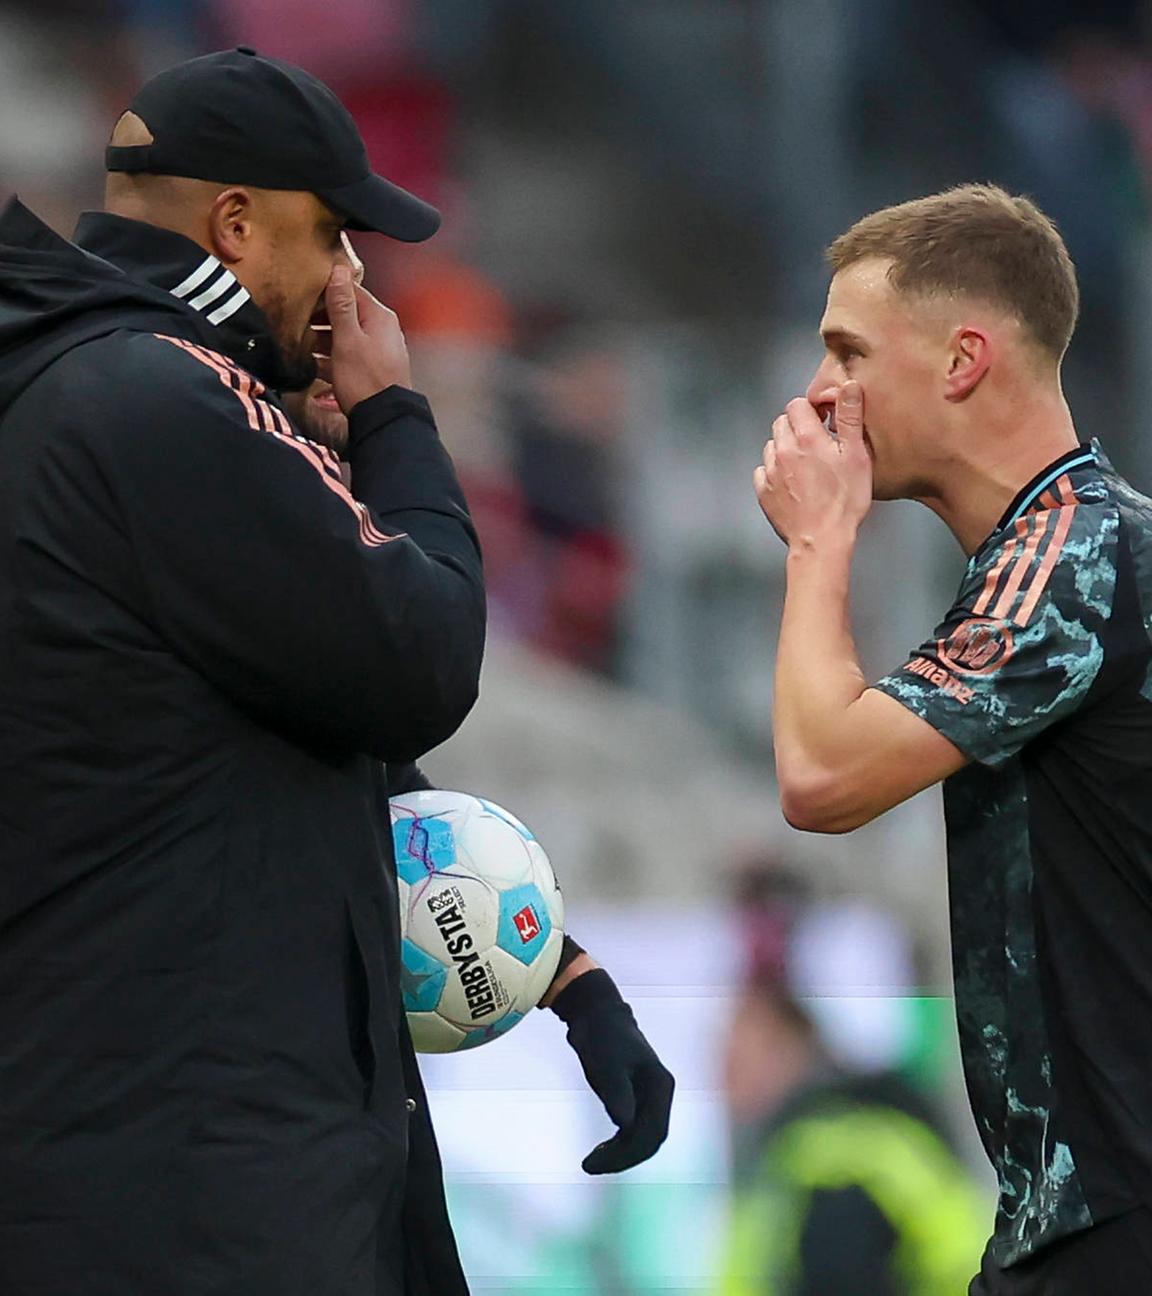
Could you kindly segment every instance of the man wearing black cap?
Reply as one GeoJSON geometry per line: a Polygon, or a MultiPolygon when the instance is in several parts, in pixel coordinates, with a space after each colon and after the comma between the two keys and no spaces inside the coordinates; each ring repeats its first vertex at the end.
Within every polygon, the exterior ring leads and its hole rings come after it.
{"type": "MultiPolygon", "coordinates": [[[[240,50],[196,60],[159,75],[136,98],[109,147],[108,214],[85,216],[72,245],[13,202],[0,219],[0,1292],[7,1296],[447,1296],[466,1291],[444,1207],[436,1149],[399,1000],[397,915],[383,763],[407,764],[454,731],[475,699],[485,625],[480,559],[464,502],[423,398],[410,391],[407,356],[396,318],[353,283],[340,235],[344,225],[419,241],[437,228],[435,210],[370,172],[355,124],[327,89],[299,70],[240,50]],[[349,421],[350,494],[333,455],[292,427],[275,393],[314,379],[312,317],[323,303],[333,329],[325,372],[349,421]]],[[[621,1000],[581,992],[568,1013],[589,1076],[626,1084],[649,1067],[621,1000]]]]}

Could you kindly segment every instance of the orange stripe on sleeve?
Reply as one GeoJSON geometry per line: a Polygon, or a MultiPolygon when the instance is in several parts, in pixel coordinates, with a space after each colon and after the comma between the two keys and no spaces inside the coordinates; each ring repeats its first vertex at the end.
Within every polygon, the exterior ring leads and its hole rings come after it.
{"type": "Polygon", "coordinates": [[[1029,515],[1034,524],[1034,528],[1013,568],[1008,580],[991,614],[994,618],[1006,618],[1023,580],[1034,560],[1043,537],[1049,528],[1052,510],[1029,515]]]}
{"type": "Polygon", "coordinates": [[[1064,545],[1078,505],[1072,504],[1060,509],[1054,533],[1043,558],[1030,585],[1015,619],[1020,626],[1026,625],[1034,610],[1047,584],[1053,569],[1064,545]]]}
{"type": "Polygon", "coordinates": [[[987,574],[981,593],[973,607],[973,614],[983,615],[991,602],[1002,574],[1015,552],[1023,531],[1018,520],[1016,527],[1016,536],[1004,546],[1000,556],[987,574]]]}

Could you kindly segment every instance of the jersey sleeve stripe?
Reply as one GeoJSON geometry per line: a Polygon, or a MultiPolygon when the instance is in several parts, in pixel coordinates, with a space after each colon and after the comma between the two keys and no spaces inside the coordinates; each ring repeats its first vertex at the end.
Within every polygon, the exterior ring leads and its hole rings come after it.
{"type": "Polygon", "coordinates": [[[1004,571],[1015,553],[1024,531],[1018,521],[1015,526],[1016,534],[1010,542],[1006,543],[997,561],[987,574],[983,588],[973,607],[973,614],[984,615],[992,601],[1004,571]]]}
{"type": "Polygon", "coordinates": [[[1002,591],[991,613],[994,618],[1007,618],[1018,591],[1035,559],[1042,540],[1048,529],[1054,511],[1046,510],[1044,512],[1028,515],[1030,533],[1002,591]]]}
{"type": "Polygon", "coordinates": [[[1058,519],[1050,542],[1015,619],[1017,623],[1022,626],[1027,624],[1047,584],[1053,569],[1066,541],[1077,507],[1076,503],[1062,507],[1058,512],[1058,519]]]}
{"type": "Polygon", "coordinates": [[[1047,508],[1057,508],[1076,502],[1070,476],[1066,473],[1056,479],[1040,498],[1039,502],[1047,508]]]}

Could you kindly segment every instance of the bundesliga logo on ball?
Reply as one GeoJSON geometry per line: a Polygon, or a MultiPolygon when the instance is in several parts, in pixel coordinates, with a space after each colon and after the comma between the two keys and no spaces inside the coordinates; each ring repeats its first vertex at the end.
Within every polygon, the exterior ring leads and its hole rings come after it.
{"type": "Polygon", "coordinates": [[[505,810],[478,797],[451,791],[422,791],[392,798],[390,803],[401,915],[403,1000],[415,1046],[421,1052],[446,1052],[475,1047],[505,1034],[536,1005],[556,974],[563,937],[563,901],[546,854],[526,827],[505,810]]]}

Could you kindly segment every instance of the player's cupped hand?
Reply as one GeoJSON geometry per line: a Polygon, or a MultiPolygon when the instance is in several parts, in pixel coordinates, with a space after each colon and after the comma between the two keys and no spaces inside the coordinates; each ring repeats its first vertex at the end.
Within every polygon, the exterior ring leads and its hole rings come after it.
{"type": "Polygon", "coordinates": [[[818,410],[805,398],[794,399],[772,425],[772,437],[764,448],[763,463],[754,470],[754,485],[761,509],[781,539],[791,546],[816,543],[821,537],[833,535],[851,540],[872,502],[872,460],[864,433],[863,395],[859,383],[851,380],[838,389],[833,427],[826,426],[818,410]]]}

